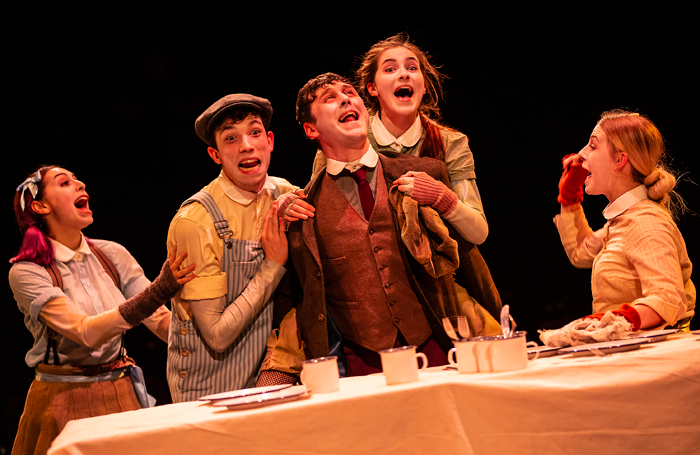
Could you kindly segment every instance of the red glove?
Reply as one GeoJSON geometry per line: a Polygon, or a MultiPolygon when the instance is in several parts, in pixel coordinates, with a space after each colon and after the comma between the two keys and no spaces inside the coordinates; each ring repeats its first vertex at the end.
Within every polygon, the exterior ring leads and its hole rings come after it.
{"type": "MultiPolygon", "coordinates": [[[[623,316],[626,320],[632,324],[632,331],[638,331],[641,326],[641,318],[638,312],[634,307],[627,304],[623,304],[618,310],[613,310],[612,312],[614,315],[623,316]]],[[[604,316],[605,312],[600,312],[585,317],[584,319],[589,319],[591,318],[600,320],[604,316]]]]}
{"type": "Polygon", "coordinates": [[[583,184],[590,173],[582,167],[582,161],[574,158],[577,154],[571,154],[563,157],[563,163],[564,171],[559,183],[559,191],[558,202],[566,206],[581,202],[583,198],[583,184]]]}

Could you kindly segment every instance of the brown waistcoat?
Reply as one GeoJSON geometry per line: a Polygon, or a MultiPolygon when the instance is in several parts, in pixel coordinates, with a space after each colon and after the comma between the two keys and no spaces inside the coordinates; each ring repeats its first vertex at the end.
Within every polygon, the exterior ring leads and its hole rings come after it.
{"type": "MultiPolygon", "coordinates": [[[[292,308],[296,308],[299,333],[307,358],[327,356],[329,352],[329,342],[326,317],[329,307],[326,303],[325,267],[322,267],[315,225],[320,212],[331,208],[317,205],[316,217],[290,224],[288,233],[289,251],[288,271],[278,289],[275,304],[277,322],[292,308]]],[[[403,261],[413,292],[417,296],[434,337],[446,352],[452,347],[452,342],[442,327],[442,318],[459,314],[458,302],[450,294],[454,294],[453,278],[450,274],[437,278],[430,276],[425,269],[408,255],[403,247],[399,253],[403,261]]],[[[447,223],[451,237],[458,241],[459,247],[460,264],[455,273],[456,280],[495,317],[500,317],[501,301],[488,269],[476,246],[463,240],[447,223]]],[[[382,171],[377,178],[384,180],[385,188],[407,171],[420,170],[448,185],[450,184],[445,163],[438,160],[386,152],[380,155],[382,171]]],[[[325,176],[319,173],[305,189],[308,200],[316,201],[325,176]]],[[[393,212],[395,236],[400,236],[400,229],[396,215],[393,212]]]]}
{"type": "Polygon", "coordinates": [[[315,228],[324,277],[327,308],[342,336],[375,352],[393,347],[399,330],[409,344],[421,345],[432,333],[421,306],[412,289],[400,253],[384,178],[377,178],[376,202],[369,222],[351,205],[332,179],[326,173],[315,202],[316,206],[327,208],[317,211],[315,228]]]}

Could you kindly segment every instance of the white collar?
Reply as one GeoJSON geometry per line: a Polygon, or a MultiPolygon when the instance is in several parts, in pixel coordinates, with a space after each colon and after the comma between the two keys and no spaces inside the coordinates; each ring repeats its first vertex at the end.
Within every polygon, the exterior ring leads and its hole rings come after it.
{"type": "Polygon", "coordinates": [[[647,188],[645,185],[640,185],[625,193],[607,206],[603,212],[604,217],[608,220],[612,219],[626,211],[626,210],[642,200],[648,199],[647,188]]]}
{"type": "Polygon", "coordinates": [[[264,185],[258,193],[255,193],[244,190],[234,184],[228,177],[223,170],[222,170],[218,178],[219,184],[224,192],[229,198],[238,203],[246,206],[256,199],[257,195],[266,190],[274,190],[275,186],[269,176],[266,175],[266,179],[264,185]]]}
{"type": "Polygon", "coordinates": [[[402,147],[412,147],[417,144],[421,137],[423,128],[421,124],[420,115],[417,115],[415,120],[411,127],[398,138],[395,138],[392,133],[389,132],[381,120],[379,113],[373,117],[371,126],[374,137],[378,144],[384,146],[390,146],[397,150],[401,150],[402,147]]]}
{"type": "Polygon", "coordinates": [[[370,144],[368,149],[359,160],[351,162],[344,162],[335,160],[328,158],[326,170],[330,175],[337,175],[347,167],[351,172],[363,166],[371,168],[376,167],[379,158],[376,152],[370,144]]]}
{"type": "Polygon", "coordinates": [[[68,262],[72,260],[82,260],[83,256],[91,254],[91,251],[83,234],[81,232],[81,242],[77,250],[73,250],[59,242],[50,238],[50,239],[54,246],[55,252],[55,259],[61,262],[68,262]]]}

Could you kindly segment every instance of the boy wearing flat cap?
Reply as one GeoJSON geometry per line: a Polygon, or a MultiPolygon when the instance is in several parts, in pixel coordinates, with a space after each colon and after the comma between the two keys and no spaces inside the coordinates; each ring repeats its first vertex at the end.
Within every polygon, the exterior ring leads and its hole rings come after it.
{"type": "Polygon", "coordinates": [[[289,220],[313,216],[313,208],[299,197],[304,192],[285,180],[266,175],[275,138],[269,128],[273,109],[268,100],[247,94],[232,94],[220,99],[206,110],[195,122],[195,132],[208,146],[207,151],[212,160],[222,167],[219,176],[183,204],[169,226],[167,245],[170,252],[176,245],[189,253],[183,265],[196,264],[195,279],[189,282],[173,300],[168,352],[167,377],[173,402],[191,401],[205,395],[239,389],[254,385],[272,323],[272,293],[285,272],[284,265],[287,259],[287,245],[282,214],[289,220]]]}

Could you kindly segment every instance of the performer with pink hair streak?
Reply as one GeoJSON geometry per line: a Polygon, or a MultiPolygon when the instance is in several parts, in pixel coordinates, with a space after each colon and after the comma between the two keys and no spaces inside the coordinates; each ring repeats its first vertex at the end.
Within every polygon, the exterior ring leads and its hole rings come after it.
{"type": "Polygon", "coordinates": [[[35,339],[25,358],[27,365],[36,369],[35,379],[31,384],[13,448],[12,454],[45,454],[53,440],[70,420],[132,410],[153,405],[154,400],[147,395],[141,371],[123,349],[123,333],[142,322],[161,339],[167,343],[171,312],[163,306],[184,284],[194,278],[194,265],[178,270],[187,254],[174,252],[165,262],[159,275],[153,283],[146,278],[141,267],[124,247],[114,242],[86,238],[81,231],[94,222],[85,185],[66,169],[56,166],[44,166],[29,176],[17,189],[14,200],[15,215],[24,239],[18,255],[11,259],[9,281],[26,326],[35,339]]]}

